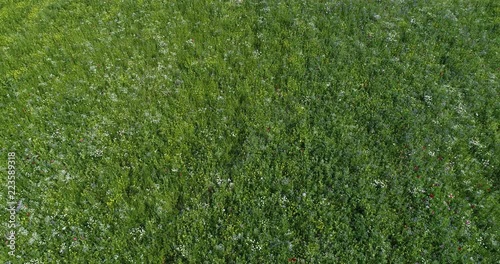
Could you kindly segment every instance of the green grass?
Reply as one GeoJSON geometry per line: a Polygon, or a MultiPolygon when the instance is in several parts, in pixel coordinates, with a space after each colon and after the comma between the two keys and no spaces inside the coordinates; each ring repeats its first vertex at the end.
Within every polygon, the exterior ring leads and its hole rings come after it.
{"type": "Polygon", "coordinates": [[[0,6],[0,98],[2,191],[0,197],[1,206],[21,200],[15,229],[8,227],[9,212],[1,213],[1,233],[16,231],[14,258],[6,244],[1,247],[1,263],[226,263],[494,263],[498,261],[500,148],[499,43],[500,6],[495,0],[383,1],[76,1],[48,0],[44,1],[1,1],[0,6]],[[15,199],[8,198],[8,156],[15,151],[15,199]]]}

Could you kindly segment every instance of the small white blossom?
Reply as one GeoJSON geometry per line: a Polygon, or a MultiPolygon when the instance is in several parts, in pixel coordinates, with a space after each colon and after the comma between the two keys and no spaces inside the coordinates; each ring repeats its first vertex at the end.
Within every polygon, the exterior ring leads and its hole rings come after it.
{"type": "Polygon", "coordinates": [[[458,113],[462,116],[467,113],[467,112],[463,104],[460,102],[458,106],[455,109],[457,112],[458,113]]]}
{"type": "Polygon", "coordinates": [[[218,177],[216,180],[216,181],[219,186],[225,182],[220,178],[218,177]]]}
{"type": "Polygon", "coordinates": [[[59,253],[62,254],[66,251],[66,243],[62,243],[60,249],[59,253]]]}
{"type": "Polygon", "coordinates": [[[384,181],[380,180],[376,180],[378,179],[374,180],[374,181],[373,185],[377,187],[384,188],[386,187],[386,183],[384,181]]]}
{"type": "Polygon", "coordinates": [[[145,231],[142,227],[138,227],[136,228],[132,228],[129,233],[132,237],[133,235],[133,240],[136,240],[137,237],[139,240],[144,236],[145,232],[145,231]]]}
{"type": "Polygon", "coordinates": [[[91,153],[91,156],[94,157],[102,157],[103,153],[103,150],[99,149],[97,149],[91,153]]]}
{"type": "Polygon", "coordinates": [[[482,148],[483,147],[481,143],[475,138],[473,138],[469,140],[469,144],[482,148]]]}
{"type": "Polygon", "coordinates": [[[192,39],[188,39],[186,42],[188,45],[193,46],[194,46],[195,42],[194,44],[194,39],[190,38],[192,39]]]}
{"type": "Polygon", "coordinates": [[[425,103],[429,106],[432,104],[432,96],[428,95],[425,95],[424,98],[425,103]]]}

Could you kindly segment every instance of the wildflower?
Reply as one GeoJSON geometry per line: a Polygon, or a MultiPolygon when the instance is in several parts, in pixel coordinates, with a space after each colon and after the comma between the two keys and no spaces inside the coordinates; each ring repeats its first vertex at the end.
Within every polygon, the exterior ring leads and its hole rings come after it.
{"type": "Polygon", "coordinates": [[[432,200],[435,196],[432,192],[429,196],[432,200]]]}
{"type": "Polygon", "coordinates": [[[466,220],[466,224],[468,227],[471,223],[470,220],[466,220]]]}
{"type": "Polygon", "coordinates": [[[289,258],[288,261],[289,262],[296,262],[297,260],[294,256],[293,258],[289,258]]]}
{"type": "Polygon", "coordinates": [[[450,193],[448,196],[451,200],[452,199],[454,198],[453,194],[450,193]]]}
{"type": "Polygon", "coordinates": [[[469,140],[469,144],[482,148],[482,144],[475,138],[473,138],[469,140]]]}
{"type": "Polygon", "coordinates": [[[384,188],[386,187],[386,183],[383,181],[379,180],[375,180],[373,184],[373,185],[377,187],[384,188]]]}
{"type": "Polygon", "coordinates": [[[432,96],[428,95],[425,95],[424,98],[425,103],[429,105],[432,103],[432,96]]]}

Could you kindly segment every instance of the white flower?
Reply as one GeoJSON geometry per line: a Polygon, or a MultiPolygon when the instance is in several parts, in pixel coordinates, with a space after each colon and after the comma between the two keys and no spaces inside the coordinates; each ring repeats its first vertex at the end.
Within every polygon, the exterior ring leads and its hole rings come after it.
{"type": "Polygon", "coordinates": [[[467,111],[466,110],[464,107],[464,105],[460,102],[458,106],[455,109],[459,114],[463,116],[467,111]]]}
{"type": "Polygon", "coordinates": [[[425,103],[429,106],[432,104],[432,96],[428,95],[425,95],[424,98],[425,103]]]}
{"type": "Polygon", "coordinates": [[[378,179],[374,180],[374,181],[373,185],[377,187],[384,188],[386,187],[386,183],[384,181],[380,180],[376,180],[378,179]]]}
{"type": "Polygon", "coordinates": [[[396,42],[397,40],[398,35],[396,31],[392,31],[388,33],[387,41],[392,42],[396,42]]]}
{"type": "Polygon", "coordinates": [[[216,180],[217,184],[220,186],[224,181],[220,178],[218,177],[216,180]]]}
{"type": "Polygon", "coordinates": [[[475,138],[473,138],[469,140],[469,144],[482,148],[483,147],[479,141],[475,138]]]}
{"type": "Polygon", "coordinates": [[[91,156],[94,157],[101,157],[103,155],[103,151],[101,149],[97,149],[91,153],[91,156]]]}
{"type": "MultiPolygon", "coordinates": [[[[28,230],[21,226],[20,226],[18,230],[18,233],[24,236],[26,236],[28,234],[28,230]]],[[[36,233],[37,232],[33,233],[36,234],[36,233]]]]}
{"type": "Polygon", "coordinates": [[[65,252],[66,250],[66,243],[62,243],[59,253],[61,254],[65,252]]]}
{"type": "Polygon", "coordinates": [[[175,247],[176,250],[180,252],[183,257],[186,257],[188,255],[188,251],[185,249],[184,245],[179,246],[175,247]]]}

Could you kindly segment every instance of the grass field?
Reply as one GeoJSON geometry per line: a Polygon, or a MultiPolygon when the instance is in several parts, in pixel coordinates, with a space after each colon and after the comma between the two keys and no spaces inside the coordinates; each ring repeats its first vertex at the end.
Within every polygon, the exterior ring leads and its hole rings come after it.
{"type": "Polygon", "coordinates": [[[1,0],[0,5],[0,131],[1,205],[0,232],[5,235],[0,254],[0,263],[454,263],[500,263],[499,241],[500,115],[500,2],[492,0],[271,1],[236,0],[228,1],[133,1],[1,0]]]}

